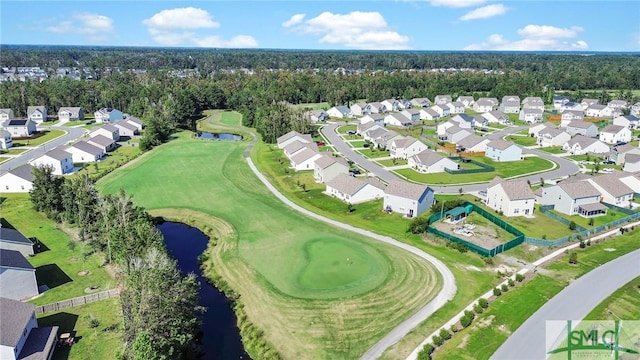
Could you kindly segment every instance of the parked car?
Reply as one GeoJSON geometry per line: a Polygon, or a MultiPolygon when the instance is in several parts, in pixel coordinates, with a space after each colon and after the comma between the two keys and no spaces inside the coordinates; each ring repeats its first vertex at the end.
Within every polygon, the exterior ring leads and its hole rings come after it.
{"type": "Polygon", "coordinates": [[[358,169],[351,169],[348,171],[352,174],[356,175],[361,174],[361,171],[358,169]]]}
{"type": "Polygon", "coordinates": [[[316,141],[316,145],[319,146],[325,146],[325,143],[321,141],[316,141]]]}
{"type": "Polygon", "coordinates": [[[346,132],[348,133],[346,134],[350,135],[354,135],[357,133],[355,131],[351,130],[346,132]]]}

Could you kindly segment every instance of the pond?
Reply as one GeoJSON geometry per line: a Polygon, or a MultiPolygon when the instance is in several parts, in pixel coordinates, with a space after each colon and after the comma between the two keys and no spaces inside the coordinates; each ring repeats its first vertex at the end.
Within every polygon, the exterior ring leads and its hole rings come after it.
{"type": "Polygon", "coordinates": [[[228,133],[221,133],[201,132],[197,132],[197,136],[201,139],[216,140],[234,141],[238,141],[242,140],[242,136],[240,135],[228,133]]]}
{"type": "Polygon", "coordinates": [[[180,270],[185,273],[194,273],[201,285],[200,294],[200,304],[208,310],[202,315],[202,341],[203,359],[231,360],[244,359],[251,359],[244,350],[237,325],[236,318],[229,302],[222,292],[207,282],[203,276],[197,258],[206,250],[209,238],[198,229],[181,223],[165,222],[157,226],[164,237],[165,244],[169,252],[176,261],[180,270]]]}

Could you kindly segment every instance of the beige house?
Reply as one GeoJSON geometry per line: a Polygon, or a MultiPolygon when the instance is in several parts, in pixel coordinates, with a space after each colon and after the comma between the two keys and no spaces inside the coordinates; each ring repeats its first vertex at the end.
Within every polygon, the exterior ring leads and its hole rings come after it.
{"type": "Polygon", "coordinates": [[[334,179],[337,175],[342,174],[349,174],[349,166],[347,162],[344,158],[340,157],[334,156],[328,153],[323,153],[320,157],[315,160],[314,173],[314,179],[318,182],[325,183],[334,179]]]}

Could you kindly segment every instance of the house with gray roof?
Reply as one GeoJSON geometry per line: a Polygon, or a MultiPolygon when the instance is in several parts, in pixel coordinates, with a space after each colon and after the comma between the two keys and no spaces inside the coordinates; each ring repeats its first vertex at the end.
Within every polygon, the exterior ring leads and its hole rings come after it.
{"type": "Polygon", "coordinates": [[[562,146],[562,149],[567,152],[574,155],[595,154],[606,154],[610,152],[609,146],[599,140],[595,138],[588,137],[581,135],[576,135],[562,146]]]}
{"type": "Polygon", "coordinates": [[[414,98],[410,101],[414,106],[415,107],[423,107],[423,108],[432,106],[432,102],[427,98],[425,97],[421,97],[423,98],[414,98]]]}
{"type": "Polygon", "coordinates": [[[448,103],[452,102],[452,97],[449,95],[436,95],[434,99],[434,103],[437,105],[445,105],[448,103]]]}
{"type": "Polygon", "coordinates": [[[52,173],[55,175],[62,175],[70,173],[74,170],[72,155],[64,150],[57,148],[54,149],[35,157],[34,159],[30,161],[30,166],[37,167],[48,166],[52,168],[52,173]]]}
{"type": "Polygon", "coordinates": [[[388,185],[386,189],[383,204],[383,210],[388,213],[398,213],[408,218],[412,218],[420,215],[428,210],[433,203],[434,199],[434,190],[425,185],[416,184],[401,180],[392,180],[388,185]]]}
{"type": "Polygon", "coordinates": [[[604,105],[599,104],[595,104],[590,106],[585,110],[585,116],[590,117],[605,117],[612,116],[613,114],[613,110],[604,105]]]}
{"type": "Polygon", "coordinates": [[[584,98],[580,103],[585,109],[593,105],[599,104],[599,100],[598,99],[584,98]]]}
{"type": "Polygon", "coordinates": [[[75,121],[84,120],[84,109],[81,107],[60,107],[57,114],[58,116],[58,120],[66,122],[67,121],[75,121]]]}
{"type": "Polygon", "coordinates": [[[500,110],[491,110],[493,111],[486,112],[480,115],[483,116],[486,120],[487,118],[488,123],[497,123],[505,125],[509,125],[510,123],[509,117],[505,113],[500,110]]]}
{"type": "Polygon", "coordinates": [[[124,118],[124,114],[120,110],[112,108],[102,108],[94,112],[94,118],[96,123],[102,123],[106,124],[111,123],[124,118]]]}
{"type": "Polygon", "coordinates": [[[523,109],[533,109],[544,110],[544,103],[541,97],[527,97],[526,98],[522,100],[522,105],[523,109]]]}
{"type": "Polygon", "coordinates": [[[522,150],[519,146],[512,142],[507,141],[500,139],[495,139],[486,144],[486,149],[485,156],[495,161],[500,162],[515,161],[522,160],[522,150]]]}
{"type": "Polygon", "coordinates": [[[507,217],[522,216],[533,216],[535,201],[535,196],[528,183],[524,180],[505,180],[497,177],[487,186],[487,192],[486,203],[488,207],[502,213],[507,217]]]}
{"type": "Polygon", "coordinates": [[[47,110],[45,106],[41,105],[42,106],[28,106],[27,109],[27,118],[34,122],[36,124],[40,124],[46,121],[47,121],[47,110]]]}
{"type": "Polygon", "coordinates": [[[458,151],[465,152],[485,152],[487,144],[492,140],[485,137],[481,137],[473,134],[465,137],[456,143],[456,147],[458,151]]]}
{"type": "Polygon", "coordinates": [[[33,187],[33,182],[34,178],[33,173],[33,167],[28,163],[7,171],[0,172],[0,193],[29,193],[33,187]]]}
{"type": "Polygon", "coordinates": [[[466,108],[472,108],[475,102],[475,100],[473,96],[460,96],[455,100],[458,102],[462,103],[465,107],[466,108]]]}
{"type": "Polygon", "coordinates": [[[566,96],[561,95],[560,95],[553,96],[553,100],[552,98],[553,103],[553,107],[558,110],[560,109],[566,104],[570,102],[570,99],[566,96]]]}
{"type": "MultiPolygon", "coordinates": [[[[2,296],[14,300],[21,300],[30,298],[38,295],[38,287],[36,279],[35,268],[31,265],[20,251],[3,249],[0,249],[0,289],[2,289],[2,296]]],[[[5,330],[3,325],[2,330],[5,330]]]]}
{"type": "Polygon", "coordinates": [[[374,147],[381,149],[388,149],[390,145],[391,141],[398,139],[404,138],[405,137],[394,131],[384,129],[380,132],[377,130],[367,132],[368,135],[375,134],[375,136],[370,136],[370,140],[374,147]]]}
{"type": "Polygon", "coordinates": [[[440,114],[432,108],[428,107],[429,108],[423,108],[419,110],[420,118],[420,119],[425,120],[436,120],[440,118],[440,114]]]}
{"type": "Polygon", "coordinates": [[[613,120],[613,125],[618,125],[626,127],[632,130],[639,129],[640,129],[640,118],[637,117],[633,115],[629,114],[630,115],[626,115],[615,117],[613,120]]]}
{"type": "Polygon", "coordinates": [[[346,159],[339,156],[335,156],[327,152],[323,152],[320,157],[315,160],[314,165],[314,179],[318,182],[325,183],[333,179],[339,174],[349,174],[349,165],[346,159]]]}
{"type": "Polygon", "coordinates": [[[494,110],[495,106],[497,106],[497,99],[495,99],[495,103],[492,99],[486,98],[480,98],[474,102],[473,106],[473,110],[480,113],[490,112],[490,111],[494,110]]]}
{"type": "Polygon", "coordinates": [[[5,297],[4,294],[0,299],[0,318],[2,321],[2,331],[0,331],[0,358],[4,360],[46,360],[51,359],[57,343],[59,326],[45,327],[39,327],[35,312],[35,306],[24,302],[18,301],[5,297]]]}
{"type": "Polygon", "coordinates": [[[594,137],[598,136],[598,130],[597,125],[591,122],[579,121],[573,121],[568,124],[566,128],[566,132],[573,136],[579,134],[588,137],[594,137]]]}
{"type": "Polygon", "coordinates": [[[0,130],[0,149],[6,150],[10,149],[13,145],[12,140],[11,133],[5,130],[0,130]]]}
{"type": "Polygon", "coordinates": [[[530,125],[529,128],[528,132],[529,136],[535,137],[537,138],[539,134],[539,132],[548,128],[554,128],[558,127],[554,124],[550,122],[546,122],[544,123],[535,123],[530,125]]]}
{"type": "Polygon", "coordinates": [[[277,138],[277,144],[278,148],[283,149],[290,144],[296,140],[302,142],[309,143],[313,142],[311,136],[308,134],[302,134],[296,131],[291,131],[277,138]]]}
{"type": "Polygon", "coordinates": [[[592,184],[602,195],[602,202],[625,208],[628,207],[633,199],[634,191],[618,178],[617,174],[607,174],[605,175],[594,176],[586,180],[588,182],[592,184]]]}
{"type": "Polygon", "coordinates": [[[432,109],[438,113],[440,117],[448,116],[452,113],[450,113],[450,108],[444,104],[441,105],[439,104],[435,105],[434,105],[430,108],[432,109]]]}
{"type": "Polygon", "coordinates": [[[419,140],[413,137],[409,136],[407,137],[395,139],[389,143],[390,157],[397,159],[407,159],[412,156],[423,151],[428,149],[428,146],[419,140]]]}
{"type": "Polygon", "coordinates": [[[5,130],[10,133],[12,138],[25,138],[33,136],[36,131],[36,123],[29,119],[11,119],[6,121],[4,125],[5,130]]]}
{"type": "Polygon", "coordinates": [[[608,208],[604,205],[600,203],[601,192],[591,184],[585,181],[566,180],[554,185],[541,188],[542,192],[540,203],[543,205],[553,205],[555,211],[571,216],[574,215],[579,215],[583,217],[592,217],[606,214],[608,208]]]}
{"type": "Polygon", "coordinates": [[[368,129],[363,132],[363,139],[367,140],[372,142],[373,140],[378,138],[390,131],[383,127],[373,127],[368,129]]]}
{"type": "Polygon", "coordinates": [[[420,111],[417,109],[409,108],[405,108],[407,109],[403,109],[400,113],[411,120],[413,122],[419,121],[420,119],[420,111]]]}
{"type": "Polygon", "coordinates": [[[352,117],[352,113],[349,107],[342,105],[338,106],[335,106],[331,108],[327,111],[327,113],[330,117],[337,118],[347,118],[352,117]]]}
{"type": "Polygon", "coordinates": [[[543,119],[543,111],[542,109],[534,108],[525,108],[520,111],[519,116],[519,120],[524,121],[528,123],[532,123],[541,122],[543,119]]]}
{"type": "Polygon", "coordinates": [[[314,170],[315,166],[314,161],[320,157],[320,153],[312,149],[305,147],[303,150],[298,152],[290,158],[291,167],[297,171],[314,170]]]}
{"type": "Polygon", "coordinates": [[[12,109],[8,108],[1,108],[0,111],[0,124],[11,119],[15,119],[15,115],[12,109]]]}
{"type": "Polygon", "coordinates": [[[565,145],[565,143],[571,139],[571,135],[568,134],[564,129],[552,128],[546,128],[539,131],[537,141],[538,145],[542,147],[561,146],[565,145]]]}
{"type": "Polygon", "coordinates": [[[445,172],[445,169],[456,170],[460,167],[458,164],[449,158],[447,158],[434,151],[425,150],[408,158],[408,165],[413,169],[421,173],[436,173],[445,172]]]}
{"type": "Polygon", "coordinates": [[[566,110],[562,112],[561,117],[560,127],[566,128],[569,124],[570,123],[574,121],[583,121],[584,119],[584,113],[583,111],[573,110],[566,110]]]}
{"type": "Polygon", "coordinates": [[[295,141],[286,146],[283,151],[285,156],[290,159],[293,156],[299,152],[307,148],[317,152],[319,151],[316,143],[312,142],[304,142],[297,140],[295,140],[295,141]]]}
{"type": "Polygon", "coordinates": [[[502,101],[498,109],[506,114],[513,113],[515,114],[520,112],[520,108],[521,104],[520,98],[517,96],[507,96],[503,97],[502,101]]]}
{"type": "Polygon", "coordinates": [[[465,106],[462,102],[454,101],[455,102],[450,102],[445,105],[448,106],[450,110],[450,114],[463,114],[465,111],[465,106]]]}
{"type": "Polygon", "coordinates": [[[600,131],[599,140],[605,143],[610,144],[626,143],[631,141],[632,137],[632,131],[627,127],[619,125],[608,125],[600,131]]]}
{"type": "Polygon", "coordinates": [[[628,102],[624,100],[612,100],[607,103],[607,107],[618,110],[626,109],[628,106],[628,102]]]}
{"type": "Polygon", "coordinates": [[[340,173],[331,180],[326,183],[326,188],[325,193],[333,197],[335,197],[348,204],[356,204],[382,198],[385,193],[385,185],[376,178],[368,178],[362,179],[346,174],[340,173]]]}
{"type": "Polygon", "coordinates": [[[81,140],[73,144],[63,148],[63,150],[71,154],[74,163],[87,163],[99,161],[105,157],[105,153],[102,148],[96,146],[91,144],[86,141],[81,140]]]}
{"type": "Polygon", "coordinates": [[[456,123],[460,127],[464,129],[473,129],[475,126],[475,122],[474,117],[463,113],[461,113],[452,117],[449,121],[456,123]]]}
{"type": "Polygon", "coordinates": [[[637,116],[635,117],[640,117],[640,102],[636,102],[638,103],[633,104],[631,108],[630,115],[637,116]]]}
{"type": "Polygon", "coordinates": [[[120,137],[124,137],[133,138],[134,136],[139,134],[139,129],[135,124],[130,122],[126,120],[119,120],[115,122],[114,121],[113,126],[118,129],[118,133],[120,137]]]}
{"type": "Polygon", "coordinates": [[[32,255],[34,255],[33,242],[22,234],[22,233],[15,229],[0,226],[0,249],[18,251],[25,257],[32,255]]]}
{"type": "Polygon", "coordinates": [[[390,113],[386,115],[384,119],[384,123],[387,125],[399,127],[409,127],[413,125],[413,121],[412,119],[407,117],[401,113],[390,113]]]}
{"type": "Polygon", "coordinates": [[[370,102],[372,103],[368,103],[370,113],[374,114],[381,113],[385,113],[389,111],[391,109],[389,109],[383,104],[379,102],[370,102]]]}
{"type": "Polygon", "coordinates": [[[378,114],[373,114],[371,115],[367,115],[360,120],[366,117],[371,117],[372,121],[363,122],[361,121],[356,127],[356,134],[361,135],[368,131],[378,129],[384,129],[384,117],[378,114]],[[377,117],[382,121],[375,120],[377,117]]]}
{"type": "Polygon", "coordinates": [[[144,124],[142,120],[136,117],[132,116],[127,116],[125,119],[126,122],[131,124],[137,127],[138,129],[138,131],[140,131],[144,128],[144,124]]]}
{"type": "Polygon", "coordinates": [[[463,129],[456,125],[448,127],[445,131],[445,135],[444,140],[453,144],[457,144],[465,138],[472,135],[472,132],[468,129],[463,129]]]}
{"type": "Polygon", "coordinates": [[[622,169],[623,171],[632,173],[640,171],[640,154],[627,154],[625,157],[625,161],[622,169]]]}
{"type": "Polygon", "coordinates": [[[371,113],[371,106],[368,104],[363,102],[361,103],[355,103],[349,107],[351,111],[354,116],[361,116],[366,115],[371,113]]]}
{"type": "Polygon", "coordinates": [[[400,109],[400,104],[398,100],[391,98],[390,99],[386,99],[381,102],[381,103],[387,110],[392,111],[399,111],[400,109]]]}
{"type": "Polygon", "coordinates": [[[110,138],[114,140],[114,141],[118,141],[120,137],[119,128],[110,123],[107,124],[104,124],[103,126],[93,129],[89,135],[91,137],[93,137],[97,135],[102,135],[110,138]]]}
{"type": "Polygon", "coordinates": [[[93,145],[101,149],[106,153],[114,150],[118,147],[116,141],[109,137],[102,135],[95,135],[86,140],[89,144],[93,145]]]}
{"type": "Polygon", "coordinates": [[[640,193],[640,171],[632,173],[624,171],[619,172],[614,172],[615,175],[626,185],[630,188],[636,193],[640,193]]]}

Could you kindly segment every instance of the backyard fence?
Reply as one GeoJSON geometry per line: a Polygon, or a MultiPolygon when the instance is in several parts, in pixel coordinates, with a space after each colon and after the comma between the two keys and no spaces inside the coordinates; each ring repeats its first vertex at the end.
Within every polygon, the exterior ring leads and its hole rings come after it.
{"type": "Polygon", "coordinates": [[[64,300],[49,304],[36,306],[36,310],[35,310],[37,314],[43,314],[56,311],[67,308],[71,308],[80,306],[97,301],[112,298],[118,296],[120,293],[120,289],[118,288],[108,290],[92,294],[74,298],[64,300]]]}
{"type": "MultiPolygon", "coordinates": [[[[559,222],[568,226],[571,224],[571,221],[564,218],[563,217],[553,213],[551,211],[554,207],[554,205],[547,205],[543,206],[540,206],[540,212],[549,217],[559,222]]],[[[587,229],[579,225],[574,222],[575,228],[578,231],[585,231],[589,229],[587,229]]]]}

